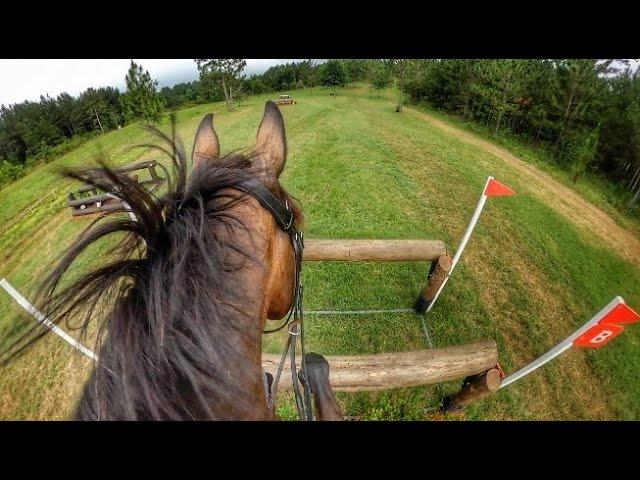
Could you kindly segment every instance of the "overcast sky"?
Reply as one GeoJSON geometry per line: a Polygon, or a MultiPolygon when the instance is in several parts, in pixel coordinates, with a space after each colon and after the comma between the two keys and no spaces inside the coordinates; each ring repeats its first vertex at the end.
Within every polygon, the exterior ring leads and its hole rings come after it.
{"type": "MultiPolygon", "coordinates": [[[[131,59],[28,59],[24,60],[14,59],[10,60],[0,59],[0,104],[8,105],[26,100],[39,100],[40,95],[48,94],[53,98],[64,91],[75,96],[90,87],[112,86],[124,90],[124,81],[131,59]]],[[[158,80],[160,87],[197,79],[198,73],[194,59],[133,59],[148,70],[153,78],[158,80]]],[[[295,59],[248,59],[245,73],[249,75],[263,72],[272,65],[290,62],[295,59]]]]}

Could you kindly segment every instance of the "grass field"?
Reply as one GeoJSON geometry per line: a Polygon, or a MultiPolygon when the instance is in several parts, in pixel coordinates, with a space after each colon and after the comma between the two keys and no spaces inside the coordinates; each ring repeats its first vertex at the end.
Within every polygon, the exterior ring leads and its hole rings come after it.
{"type": "MultiPolygon", "coordinates": [[[[549,176],[458,126],[456,122],[430,112],[407,108],[403,114],[395,113],[391,96],[373,94],[365,87],[346,89],[335,99],[322,89],[295,92],[298,105],[283,107],[290,152],[282,183],[300,200],[306,213],[306,238],[431,238],[444,240],[451,252],[455,251],[487,177],[491,174],[519,192],[515,197],[490,199],[462,261],[427,321],[437,347],[491,338],[498,342],[501,365],[509,373],[545,352],[618,294],[634,307],[640,306],[640,240],[634,222],[612,214],[604,195],[591,185],[587,192],[561,186],[562,175],[549,176]]],[[[467,409],[464,419],[640,419],[640,329],[632,327],[606,348],[596,351],[572,350],[526,379],[467,409]]],[[[87,164],[99,149],[119,165],[154,155],[127,147],[150,139],[138,126],[129,126],[89,142],[0,191],[0,275],[30,297],[42,275],[88,222],[70,217],[64,198],[71,184],[55,174],[60,167],[87,164]]],[[[0,419],[62,419],[69,415],[88,371],[89,363],[55,336],[50,336],[0,372],[0,419]]],[[[424,282],[428,263],[308,263],[304,269],[305,309],[350,309],[410,307],[424,282]]],[[[413,314],[382,314],[365,317],[306,317],[308,349],[324,354],[373,353],[426,348],[418,317],[413,314]]],[[[434,411],[442,395],[458,389],[459,381],[380,393],[337,394],[345,414],[367,419],[434,420],[444,418],[434,411]]],[[[205,113],[213,111],[223,152],[252,146],[266,97],[253,97],[229,114],[222,104],[202,105],[178,112],[178,130],[189,152],[197,124],[205,113]]],[[[32,319],[24,315],[4,292],[0,292],[0,339],[7,340],[32,319]]],[[[104,253],[108,245],[100,245],[92,256],[83,256],[77,268],[87,267],[104,253]]],[[[279,353],[283,337],[265,337],[265,350],[279,353]]],[[[285,396],[279,411],[284,418],[293,418],[293,403],[285,396]]]]}

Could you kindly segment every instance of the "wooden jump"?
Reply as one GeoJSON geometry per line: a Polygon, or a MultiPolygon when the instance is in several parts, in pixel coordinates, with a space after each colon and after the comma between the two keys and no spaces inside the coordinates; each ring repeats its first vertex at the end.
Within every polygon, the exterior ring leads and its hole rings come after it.
{"type": "MultiPolygon", "coordinates": [[[[337,391],[355,392],[360,391],[373,391],[416,386],[448,381],[482,373],[494,367],[498,361],[496,341],[488,340],[469,344],[449,347],[398,353],[386,353],[370,355],[326,356],[330,366],[330,382],[333,389],[337,391]]],[[[275,376],[281,354],[263,354],[263,368],[275,376]]],[[[290,363],[286,361],[280,379],[278,390],[291,389],[291,378],[290,363]]],[[[300,359],[296,358],[299,366],[300,359]]]]}
{"type": "MultiPolygon", "coordinates": [[[[117,196],[117,192],[113,191],[109,193],[103,192],[94,185],[91,184],[82,185],[74,192],[69,192],[67,203],[71,210],[73,217],[78,217],[100,213],[106,213],[128,211],[124,204],[117,196]],[[84,196],[88,194],[91,196],[84,196]]],[[[122,167],[116,168],[115,171],[122,173],[129,173],[141,170],[147,170],[151,176],[150,180],[139,181],[137,182],[151,193],[158,188],[167,180],[159,176],[156,170],[158,163],[154,160],[148,160],[146,161],[141,161],[122,167]]],[[[92,172],[90,170],[89,175],[98,178],[103,176],[101,171],[97,170],[92,172]]]]}
{"type": "Polygon", "coordinates": [[[440,256],[445,254],[446,250],[444,242],[437,240],[332,240],[305,239],[305,245],[303,256],[304,261],[430,261],[437,260],[440,256]]]}

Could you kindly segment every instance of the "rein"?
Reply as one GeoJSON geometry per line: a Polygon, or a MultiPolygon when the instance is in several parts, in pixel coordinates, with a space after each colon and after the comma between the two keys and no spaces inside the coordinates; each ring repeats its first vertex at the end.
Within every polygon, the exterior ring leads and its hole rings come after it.
{"type": "Polygon", "coordinates": [[[272,215],[281,230],[288,234],[292,242],[295,258],[295,276],[293,305],[284,323],[275,329],[266,330],[262,333],[271,333],[281,330],[288,325],[288,336],[275,378],[272,383],[266,382],[267,402],[269,412],[273,414],[277,395],[279,380],[288,354],[290,358],[293,389],[300,420],[313,421],[311,392],[306,373],[305,349],[302,305],[303,289],[301,277],[304,244],[302,232],[298,231],[294,224],[294,213],[288,201],[283,202],[275,196],[258,179],[250,179],[237,184],[235,188],[252,196],[272,215]],[[302,357],[301,364],[300,379],[297,373],[295,353],[298,338],[299,338],[302,357]]]}

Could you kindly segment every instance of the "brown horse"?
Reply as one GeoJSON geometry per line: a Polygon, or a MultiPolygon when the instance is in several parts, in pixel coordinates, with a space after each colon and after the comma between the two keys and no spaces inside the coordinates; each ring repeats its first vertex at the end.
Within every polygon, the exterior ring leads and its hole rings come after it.
{"type": "MultiPolygon", "coordinates": [[[[103,187],[97,177],[116,185],[122,199],[129,204],[137,220],[118,218],[107,223],[97,222],[87,229],[68,250],[43,287],[41,307],[55,323],[84,313],[83,334],[97,320],[99,361],[85,387],[76,414],[76,419],[132,419],[136,420],[227,419],[267,420],[275,418],[267,405],[266,379],[261,364],[263,330],[268,319],[282,319],[293,306],[296,260],[290,236],[278,226],[272,214],[253,196],[238,188],[245,181],[258,179],[280,202],[292,205],[296,229],[302,222],[302,212],[278,181],[287,156],[284,122],[277,105],[268,101],[257,134],[256,150],[249,155],[231,154],[222,157],[212,115],[205,116],[197,130],[192,154],[193,172],[188,178],[186,155],[177,140],[152,129],[167,145],[157,147],[171,155],[175,169],[166,194],[156,198],[131,179],[101,164],[101,176],[68,171],[69,176],[103,187]],[[59,282],[80,253],[99,239],[115,234],[122,238],[112,253],[116,258],[58,291],[59,282]]],[[[329,386],[325,363],[311,355],[307,377],[314,393],[318,419],[338,419],[341,415],[329,386]]],[[[15,345],[13,351],[21,351],[33,338],[15,345]]]]}

